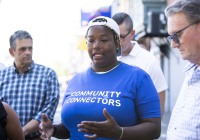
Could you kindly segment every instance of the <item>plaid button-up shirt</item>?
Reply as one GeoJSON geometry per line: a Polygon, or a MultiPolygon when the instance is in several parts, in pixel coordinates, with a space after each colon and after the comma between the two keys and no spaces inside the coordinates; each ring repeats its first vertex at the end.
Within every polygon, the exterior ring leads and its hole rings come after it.
{"type": "Polygon", "coordinates": [[[170,122],[168,126],[167,135],[167,140],[199,140],[200,138],[200,66],[199,66],[195,64],[190,64],[185,67],[185,70],[186,76],[181,89],[180,93],[173,110],[171,115],[170,122]]]}
{"type": "Polygon", "coordinates": [[[7,102],[15,110],[19,117],[22,126],[26,125],[29,121],[33,119],[36,120],[41,121],[41,117],[42,113],[43,113],[47,114],[50,119],[53,119],[59,100],[60,96],[60,92],[59,83],[55,71],[47,67],[32,62],[31,66],[30,66],[28,71],[25,73],[18,73],[14,65],[6,68],[5,69],[0,71],[0,100],[7,102]]]}

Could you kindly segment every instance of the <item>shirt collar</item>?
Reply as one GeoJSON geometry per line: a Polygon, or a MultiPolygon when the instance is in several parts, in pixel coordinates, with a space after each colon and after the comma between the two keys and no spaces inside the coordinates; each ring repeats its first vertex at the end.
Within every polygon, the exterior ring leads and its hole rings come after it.
{"type": "Polygon", "coordinates": [[[189,79],[188,80],[188,86],[193,84],[199,81],[200,77],[200,66],[196,64],[190,63],[189,63],[185,66],[184,70],[185,68],[185,72],[189,79]]]}
{"type": "Polygon", "coordinates": [[[186,63],[186,67],[185,65],[184,70],[186,73],[191,70],[194,70],[199,67],[197,64],[191,63],[189,61],[187,65],[186,63]]]}
{"type": "MultiPolygon", "coordinates": [[[[32,62],[30,66],[29,66],[27,71],[23,73],[28,73],[29,72],[33,69],[34,65],[34,61],[32,59],[32,62]]],[[[16,70],[16,65],[14,61],[13,63],[13,68],[16,73],[19,73],[17,69],[16,70]]]]}
{"type": "Polygon", "coordinates": [[[140,48],[139,44],[135,41],[131,41],[131,43],[132,43],[134,47],[132,49],[129,54],[131,56],[137,56],[137,55],[139,52],[140,48]]]}

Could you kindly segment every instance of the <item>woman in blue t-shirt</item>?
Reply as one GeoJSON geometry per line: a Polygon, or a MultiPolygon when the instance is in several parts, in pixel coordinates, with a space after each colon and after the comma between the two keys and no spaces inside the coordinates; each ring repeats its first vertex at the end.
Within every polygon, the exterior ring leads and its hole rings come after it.
{"type": "Polygon", "coordinates": [[[152,140],[157,138],[160,136],[161,126],[161,117],[159,97],[149,75],[140,68],[131,66],[117,60],[117,56],[120,52],[120,34],[119,27],[115,21],[107,17],[100,16],[95,18],[89,22],[86,34],[88,53],[92,61],[91,67],[84,71],[74,76],[69,82],[63,101],[61,114],[62,122],[59,124],[53,124],[44,113],[42,116],[43,120],[42,127],[41,138],[45,140],[52,136],[57,138],[75,140],[93,139],[100,140],[115,140],[119,139],[132,140],[152,140]]]}

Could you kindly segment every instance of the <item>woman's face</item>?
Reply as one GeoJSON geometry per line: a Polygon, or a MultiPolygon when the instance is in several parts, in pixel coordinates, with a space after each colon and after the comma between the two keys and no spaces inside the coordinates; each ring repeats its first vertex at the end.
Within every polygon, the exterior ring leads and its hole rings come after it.
{"type": "Polygon", "coordinates": [[[106,70],[109,67],[116,63],[117,59],[117,41],[114,40],[114,35],[112,31],[108,28],[106,26],[102,26],[98,25],[97,26],[93,26],[89,28],[86,38],[87,39],[88,53],[93,63],[93,67],[104,69],[106,70]]]}

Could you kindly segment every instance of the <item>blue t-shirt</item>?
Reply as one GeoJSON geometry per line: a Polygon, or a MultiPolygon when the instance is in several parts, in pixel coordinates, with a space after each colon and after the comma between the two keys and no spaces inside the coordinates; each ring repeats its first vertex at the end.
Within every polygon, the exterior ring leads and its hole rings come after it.
{"type": "MultiPolygon", "coordinates": [[[[112,115],[120,126],[132,126],[138,124],[138,119],[151,118],[160,118],[160,105],[159,98],[157,92],[149,75],[138,67],[134,67],[126,64],[122,62],[120,62],[119,66],[112,70],[106,73],[102,74],[97,74],[90,68],[83,72],[73,77],[70,81],[63,101],[63,105],[61,113],[62,122],[65,126],[70,132],[70,140],[82,140],[87,138],[84,138],[84,133],[78,132],[77,124],[81,123],[81,121],[105,121],[106,119],[103,113],[103,108],[106,108],[110,115],[112,115]]],[[[99,140],[111,140],[111,138],[96,138],[99,140]]]]}

